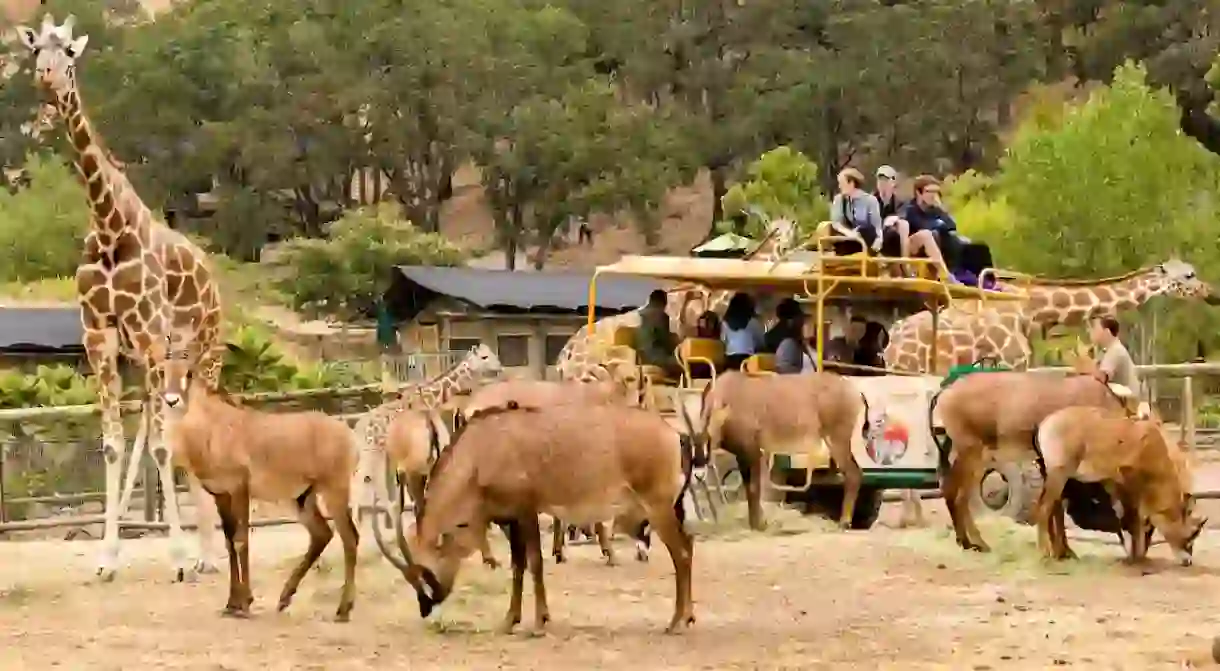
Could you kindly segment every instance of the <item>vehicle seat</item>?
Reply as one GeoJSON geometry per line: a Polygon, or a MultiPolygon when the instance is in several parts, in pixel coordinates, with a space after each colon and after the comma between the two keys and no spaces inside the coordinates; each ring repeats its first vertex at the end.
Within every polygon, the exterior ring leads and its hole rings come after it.
{"type": "Polygon", "coordinates": [[[774,354],[766,353],[759,353],[751,356],[741,363],[741,371],[749,375],[775,375],[775,359],[774,354]]]}
{"type": "Polygon", "coordinates": [[[692,338],[684,339],[675,351],[675,355],[683,370],[683,383],[689,386],[696,377],[700,379],[714,379],[716,371],[723,366],[725,355],[725,349],[722,341],[714,338],[692,338]],[[705,374],[693,375],[691,364],[704,364],[707,370],[705,374]]]}

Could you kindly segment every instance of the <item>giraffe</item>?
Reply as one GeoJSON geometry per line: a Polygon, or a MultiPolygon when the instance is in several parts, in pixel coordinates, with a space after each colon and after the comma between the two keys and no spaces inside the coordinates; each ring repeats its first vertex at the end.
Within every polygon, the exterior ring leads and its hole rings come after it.
{"type": "MultiPolygon", "coordinates": [[[[1165,295],[1215,301],[1212,288],[1197,275],[1193,266],[1177,258],[1116,277],[1098,280],[1061,280],[1037,278],[1026,288],[1028,302],[985,305],[973,302],[945,309],[938,315],[936,353],[933,371],[925,371],[932,345],[932,314],[926,310],[894,323],[884,355],[887,368],[908,372],[946,373],[952,366],[969,364],[986,357],[1014,370],[1028,369],[1032,354],[1030,339],[1035,328],[1083,324],[1093,317],[1136,308],[1156,296],[1165,295]]],[[[921,525],[923,516],[916,492],[908,490],[904,494],[903,525],[921,525]]]]}
{"type": "MultiPolygon", "coordinates": [[[[373,474],[371,470],[377,463],[375,456],[384,453],[389,428],[396,418],[408,411],[436,411],[451,400],[456,395],[470,391],[483,379],[501,373],[502,365],[496,354],[486,344],[480,344],[470,350],[461,361],[431,380],[404,389],[397,399],[385,403],[368,412],[356,425],[354,432],[363,439],[357,486],[361,487],[362,495],[356,500],[365,501],[368,495],[362,489],[373,485],[373,474]]],[[[376,489],[374,489],[374,503],[376,503],[376,489]]]]}
{"type": "MultiPolygon", "coordinates": [[[[606,365],[613,362],[614,350],[611,346],[615,332],[620,328],[632,328],[640,326],[640,309],[598,320],[593,326],[592,335],[587,324],[581,327],[567,342],[559,354],[555,365],[561,379],[575,381],[586,380],[605,375],[606,365]]],[[[723,312],[733,293],[725,291],[708,291],[689,285],[679,285],[667,290],[666,313],[670,316],[671,330],[680,334],[687,330],[704,311],[723,312]]],[[[797,228],[794,222],[784,219],[769,221],[767,233],[762,240],[744,259],[778,261],[794,247],[797,228]]]]}
{"type": "MultiPolygon", "coordinates": [[[[170,447],[164,443],[160,361],[165,357],[171,333],[188,333],[196,345],[191,353],[195,367],[214,390],[220,375],[221,301],[204,253],[188,239],[157,221],[120,169],[115,166],[86,115],[77,83],[75,63],[87,46],[88,35],[73,38],[73,15],[57,27],[50,13],[45,15],[39,32],[22,25],[17,28],[21,41],[34,54],[34,83],[47,95],[65,124],[68,137],[77,154],[75,165],[91,206],[90,226],[76,278],[87,359],[99,385],[106,481],[105,524],[97,575],[107,581],[114,579],[119,552],[119,520],[123,510],[122,462],[127,450],[119,409],[121,382],[118,364],[120,354],[144,368],[145,399],[141,425],[157,467],[161,486],[164,492],[175,492],[170,447]]],[[[169,527],[171,555],[180,582],[189,564],[175,496],[166,496],[165,512],[169,527]]],[[[213,525],[199,522],[203,559],[192,566],[197,571],[216,570],[207,560],[213,525]]],[[[201,487],[193,476],[189,479],[198,510],[209,513],[201,487]]],[[[129,482],[138,466],[139,451],[129,466],[129,482]]],[[[144,446],[137,436],[137,451],[144,446]]]]}

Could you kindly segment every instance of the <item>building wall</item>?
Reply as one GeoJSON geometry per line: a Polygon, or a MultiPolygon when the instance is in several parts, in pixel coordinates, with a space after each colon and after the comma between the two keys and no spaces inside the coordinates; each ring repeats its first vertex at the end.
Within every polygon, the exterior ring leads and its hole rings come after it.
{"type": "Polygon", "coordinates": [[[478,344],[487,344],[502,360],[507,378],[558,379],[552,366],[564,344],[585,322],[585,317],[578,315],[510,315],[491,313],[451,312],[441,308],[436,311],[423,313],[415,321],[400,326],[400,341],[404,352],[423,351],[467,350],[478,344]]]}

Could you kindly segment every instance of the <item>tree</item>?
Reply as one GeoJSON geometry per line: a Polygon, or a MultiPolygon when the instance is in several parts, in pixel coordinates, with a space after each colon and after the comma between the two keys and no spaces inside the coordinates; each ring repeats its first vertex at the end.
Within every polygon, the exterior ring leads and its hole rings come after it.
{"type": "Polygon", "coordinates": [[[89,220],[89,206],[79,183],[72,171],[59,156],[48,154],[31,154],[24,167],[24,176],[29,185],[14,192],[0,189],[0,251],[0,282],[30,282],[41,279],[73,275],[80,258],[80,250],[89,220]]]}
{"type": "Polygon", "coordinates": [[[1059,126],[1030,128],[1020,131],[1002,164],[1001,186],[1023,222],[1000,245],[1030,271],[1073,276],[1119,273],[1190,250],[1208,248],[1215,235],[1208,225],[1214,220],[1217,159],[1178,130],[1176,101],[1168,90],[1148,87],[1144,67],[1127,63],[1116,71],[1113,84],[1095,93],[1086,103],[1067,113],[1059,126]]]}
{"type": "MultiPolygon", "coordinates": [[[[1220,259],[1215,246],[1214,222],[1220,211],[1220,160],[1179,129],[1179,109],[1171,91],[1148,86],[1145,68],[1129,63],[1117,68],[1111,85],[1094,93],[1085,104],[1069,110],[1057,125],[1041,121],[1020,130],[1002,166],[999,188],[1017,214],[1017,224],[995,242],[1001,265],[1053,276],[1088,277],[1115,275],[1172,258],[1183,258],[1206,274],[1220,259]]],[[[1198,341],[1216,343],[1216,318],[1191,306],[1175,305],[1163,310],[1161,348],[1173,361],[1194,356],[1198,341]]]]}
{"type": "MultiPolygon", "coordinates": [[[[765,233],[764,223],[756,214],[759,210],[770,219],[787,218],[797,223],[802,240],[813,234],[819,223],[828,219],[827,198],[820,192],[818,166],[801,153],[786,146],[782,146],[765,153],[747,168],[746,179],[730,188],[724,197],[723,210],[731,216],[745,215],[746,229],[731,231],[760,240],[765,233]]],[[[717,232],[728,232],[732,225],[730,221],[723,221],[717,232]]]]}

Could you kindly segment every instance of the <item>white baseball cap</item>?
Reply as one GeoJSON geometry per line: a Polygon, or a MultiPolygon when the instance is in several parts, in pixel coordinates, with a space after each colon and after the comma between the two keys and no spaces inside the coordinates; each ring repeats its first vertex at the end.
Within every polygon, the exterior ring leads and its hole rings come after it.
{"type": "Polygon", "coordinates": [[[876,172],[876,176],[880,178],[897,179],[897,172],[891,165],[881,165],[876,172]]]}

